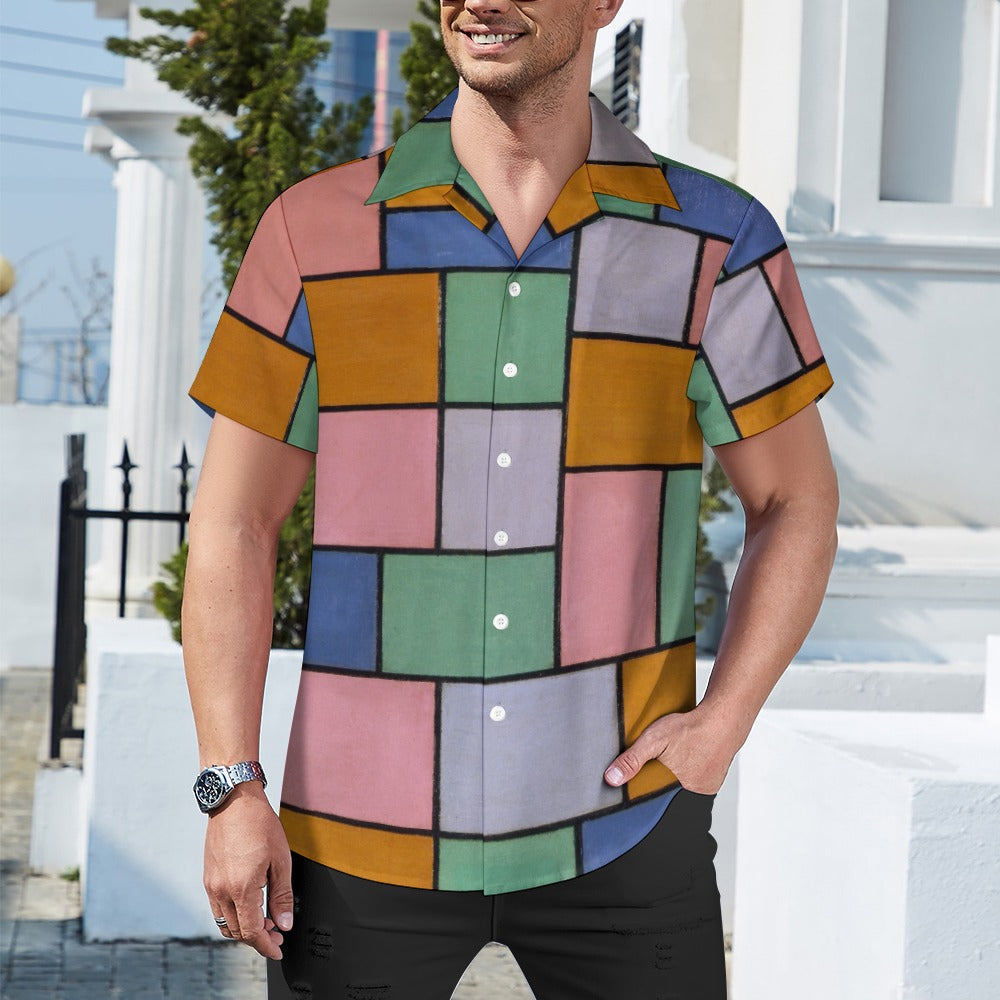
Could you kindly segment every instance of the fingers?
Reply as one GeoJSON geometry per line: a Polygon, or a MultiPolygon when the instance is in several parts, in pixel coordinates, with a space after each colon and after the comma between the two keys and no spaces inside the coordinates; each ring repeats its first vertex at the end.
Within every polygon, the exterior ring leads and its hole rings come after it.
{"type": "Polygon", "coordinates": [[[269,873],[268,892],[268,912],[273,923],[282,931],[288,931],[292,928],[294,909],[294,900],[291,883],[291,853],[286,851],[273,862],[269,873]]]}
{"type": "Polygon", "coordinates": [[[636,741],[613,761],[605,771],[604,778],[609,785],[617,787],[632,779],[647,762],[659,756],[663,749],[648,734],[648,730],[638,737],[636,741]]]}
{"type": "Polygon", "coordinates": [[[249,891],[236,900],[237,918],[239,922],[239,938],[263,956],[280,961],[282,936],[275,930],[268,930],[268,925],[273,926],[272,921],[265,921],[263,910],[263,891],[259,889],[249,891]]]}
{"type": "Polygon", "coordinates": [[[219,931],[223,937],[248,944],[264,957],[280,960],[282,956],[280,947],[284,939],[272,919],[265,918],[263,911],[263,890],[257,889],[239,893],[236,899],[215,898],[212,907],[217,923],[220,916],[226,919],[225,925],[219,925],[219,931]]]}

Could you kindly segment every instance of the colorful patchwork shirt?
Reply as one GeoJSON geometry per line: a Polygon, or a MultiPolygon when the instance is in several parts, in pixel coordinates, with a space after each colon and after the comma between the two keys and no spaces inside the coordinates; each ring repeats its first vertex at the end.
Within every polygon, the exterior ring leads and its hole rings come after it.
{"type": "Polygon", "coordinates": [[[568,181],[529,247],[518,259],[481,190],[456,158],[449,136],[454,94],[386,152],[321,172],[288,189],[260,220],[191,393],[202,404],[273,438],[316,452],[315,531],[307,640],[282,793],[281,817],[293,852],[357,876],[397,885],[497,893],[568,879],[608,863],[636,844],[660,819],[680,785],[665,765],[652,761],[622,789],[603,782],[606,765],[654,719],[695,705],[695,552],[703,449],[762,432],[819,398],[831,383],[782,235],[765,208],[737,188],[654,154],[593,98],[590,156],[568,181]]]}

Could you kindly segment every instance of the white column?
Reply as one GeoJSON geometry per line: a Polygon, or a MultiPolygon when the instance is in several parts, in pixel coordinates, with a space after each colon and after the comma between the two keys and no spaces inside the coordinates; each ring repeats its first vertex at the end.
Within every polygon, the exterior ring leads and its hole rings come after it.
{"type": "MultiPolygon", "coordinates": [[[[108,154],[115,164],[115,184],[118,193],[107,443],[108,464],[119,461],[125,439],[137,468],[132,474],[131,508],[135,510],[177,510],[179,474],[173,467],[179,460],[183,443],[193,444],[196,409],[185,394],[198,364],[204,207],[203,197],[188,164],[188,140],[176,135],[177,122],[191,107],[160,85],[138,89],[92,90],[85,97],[84,114],[104,123],[92,136],[91,148],[108,154]]],[[[177,548],[177,525],[133,522],[129,537],[128,597],[143,600],[150,582],[160,575],[159,567],[177,548]]],[[[112,600],[117,593],[120,550],[120,524],[107,521],[99,563],[90,570],[88,596],[98,600],[112,600]]],[[[108,468],[103,493],[105,506],[118,507],[121,499],[121,472],[108,468]]]]}

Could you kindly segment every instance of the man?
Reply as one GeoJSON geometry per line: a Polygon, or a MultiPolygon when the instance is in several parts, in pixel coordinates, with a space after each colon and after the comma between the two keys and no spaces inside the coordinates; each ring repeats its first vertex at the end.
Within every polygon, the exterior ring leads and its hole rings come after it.
{"type": "Polygon", "coordinates": [[[269,959],[270,997],[445,999],[483,942],[509,944],[539,1000],[725,997],[722,933],[709,830],[713,797],[773,685],[800,645],[819,607],[835,549],[836,483],[815,402],[831,385],[782,237],[766,211],[740,190],[655,156],[587,95],[596,31],[612,22],[623,0],[441,0],[443,39],[462,79],[458,90],[390,152],[320,173],[287,191],[263,216],[191,394],[216,412],[193,514],[184,610],[185,658],[203,765],[238,765],[232,775],[202,774],[198,795],[209,816],[204,881],[222,935],[243,940],[269,959]],[[257,757],[276,534],[312,467],[316,451],[316,526],[309,631],[278,820],[265,799],[257,757]],[[695,707],[693,577],[703,440],[712,445],[747,513],[746,542],[709,688],[695,707]]]}

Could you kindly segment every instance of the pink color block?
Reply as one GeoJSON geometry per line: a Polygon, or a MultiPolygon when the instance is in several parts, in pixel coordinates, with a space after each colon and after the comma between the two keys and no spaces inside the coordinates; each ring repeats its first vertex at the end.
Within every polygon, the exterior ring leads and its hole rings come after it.
{"type": "Polygon", "coordinates": [[[731,245],[712,239],[706,239],[702,255],[701,267],[695,292],[695,300],[692,315],[688,342],[695,346],[700,344],[708,313],[712,293],[731,245]]]}
{"type": "Polygon", "coordinates": [[[301,283],[279,202],[274,202],[265,212],[258,224],[226,304],[242,316],[276,336],[283,337],[301,290],[301,283]]]}
{"type": "Polygon", "coordinates": [[[822,358],[822,352],[804,301],[799,283],[789,251],[786,249],[764,262],[763,267],[776,294],[782,310],[791,328],[795,340],[806,365],[812,364],[822,358]]]}
{"type": "Polygon", "coordinates": [[[618,657],[626,651],[644,649],[655,644],[656,622],[656,573],[659,544],[659,512],[662,472],[647,470],[586,473],[568,473],[565,478],[564,523],[561,586],[561,661],[563,665],[618,657]]]}
{"type": "Polygon", "coordinates": [[[433,548],[435,542],[438,420],[437,409],[407,409],[322,412],[319,417],[319,451],[316,470],[315,543],[319,544],[405,548],[433,548]]]}
{"type": "Polygon", "coordinates": [[[281,799],[292,806],[361,821],[424,830],[431,828],[433,812],[435,689],[433,683],[323,673],[305,670],[301,676],[281,799]]]}
{"type": "Polygon", "coordinates": [[[294,249],[300,272],[305,276],[380,269],[379,222],[379,206],[364,206],[378,179],[378,158],[372,158],[311,176],[293,187],[282,197],[290,231],[296,234],[294,249]]]}

